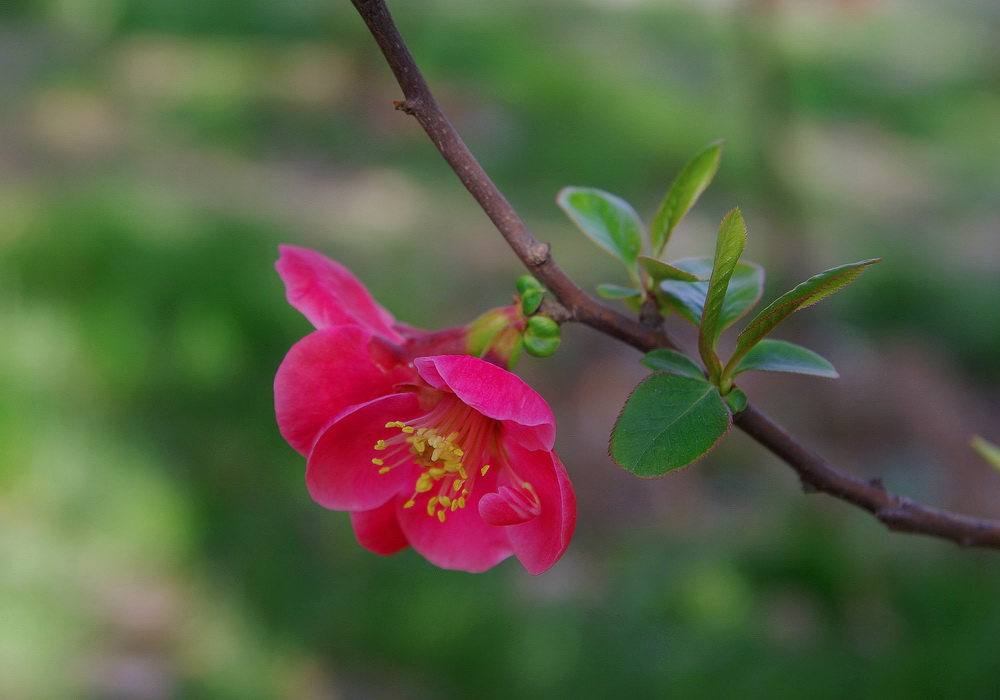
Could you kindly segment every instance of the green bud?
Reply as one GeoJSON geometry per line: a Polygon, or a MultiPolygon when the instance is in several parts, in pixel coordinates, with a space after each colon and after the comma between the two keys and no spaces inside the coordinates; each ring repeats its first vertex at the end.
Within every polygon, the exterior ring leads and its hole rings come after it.
{"type": "Polygon", "coordinates": [[[508,306],[487,311],[467,326],[467,352],[472,355],[483,358],[509,369],[513,366],[521,352],[523,321],[516,306],[508,306]]]}
{"type": "Polygon", "coordinates": [[[519,294],[524,295],[531,291],[543,291],[544,289],[542,284],[530,274],[526,274],[521,276],[517,279],[516,286],[519,294]]]}
{"type": "Polygon", "coordinates": [[[532,289],[524,292],[521,297],[521,308],[522,312],[525,316],[529,316],[537,311],[541,303],[544,294],[544,290],[532,289]]]}
{"type": "Polygon", "coordinates": [[[730,392],[723,397],[724,400],[729,407],[732,413],[738,413],[746,408],[748,401],[746,394],[739,389],[733,388],[730,392]]]}
{"type": "Polygon", "coordinates": [[[559,325],[551,319],[545,316],[532,316],[527,321],[527,328],[524,333],[523,338],[524,349],[530,354],[537,357],[548,357],[555,353],[561,342],[561,331],[559,325]]]}

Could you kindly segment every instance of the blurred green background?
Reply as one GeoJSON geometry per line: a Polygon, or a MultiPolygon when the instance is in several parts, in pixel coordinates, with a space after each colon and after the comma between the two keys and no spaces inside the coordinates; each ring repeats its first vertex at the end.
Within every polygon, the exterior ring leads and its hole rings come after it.
{"type": "MultiPolygon", "coordinates": [[[[995,698],[1000,692],[1000,556],[887,532],[867,515],[824,496],[802,496],[793,474],[743,435],[734,434],[698,466],[664,479],[640,482],[608,462],[605,440],[623,400],[642,375],[637,353],[582,328],[566,328],[564,348],[554,359],[521,361],[523,373],[553,405],[560,430],[557,445],[578,489],[580,519],[575,540],[561,563],[534,579],[513,560],[477,576],[436,570],[412,552],[381,559],[356,545],[346,516],[313,505],[303,485],[303,460],[282,442],[273,421],[271,380],[286,349],[310,328],[286,303],[273,266],[278,242],[311,246],[350,265],[399,319],[428,328],[456,324],[510,299],[519,266],[413,121],[390,107],[400,93],[347,0],[7,0],[0,11],[0,697],[11,699],[611,697],[800,698],[995,698]]],[[[612,260],[579,239],[553,203],[562,185],[597,186],[629,199],[648,218],[683,161],[716,137],[728,140],[719,177],[671,243],[671,257],[710,254],[717,223],[730,206],[741,205],[751,230],[747,257],[769,267],[768,298],[825,267],[879,255],[886,260],[843,294],[794,318],[779,335],[820,350],[842,371],[840,382],[777,376],[747,378],[750,398],[844,468],[934,505],[1000,518],[1000,479],[966,447],[972,432],[1000,443],[1000,42],[1000,7],[991,0],[827,1],[399,0],[392,9],[440,100],[483,163],[563,266],[584,285],[624,281],[612,260]]]]}

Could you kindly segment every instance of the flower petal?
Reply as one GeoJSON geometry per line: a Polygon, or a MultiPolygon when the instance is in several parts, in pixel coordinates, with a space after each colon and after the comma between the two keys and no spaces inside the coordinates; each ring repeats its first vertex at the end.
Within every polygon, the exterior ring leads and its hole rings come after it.
{"type": "Polygon", "coordinates": [[[408,509],[398,508],[397,513],[402,530],[413,548],[433,564],[442,568],[477,573],[488,570],[513,553],[505,529],[493,526],[485,522],[479,514],[477,504],[471,501],[465,507],[449,512],[444,523],[433,517],[418,502],[416,506],[408,509]]]}
{"type": "Polygon", "coordinates": [[[539,516],[539,509],[537,505],[527,498],[523,490],[504,485],[499,487],[498,492],[484,494],[478,505],[481,517],[488,523],[495,526],[507,526],[521,524],[539,516]]]}
{"type": "Polygon", "coordinates": [[[355,512],[350,513],[352,523],[357,540],[365,548],[375,553],[386,556],[394,554],[406,548],[409,544],[399,525],[396,515],[396,503],[391,500],[385,504],[372,510],[355,512]]]}
{"type": "Polygon", "coordinates": [[[315,251],[295,246],[280,245],[280,257],[275,266],[286,287],[286,295],[290,304],[299,311],[318,329],[344,324],[357,325],[397,342],[401,341],[401,336],[393,330],[394,318],[387,310],[375,301],[364,286],[347,268],[315,251]]]}
{"type": "Polygon", "coordinates": [[[504,422],[509,438],[531,450],[551,450],[555,437],[554,417],[546,401],[517,376],[495,365],[475,357],[460,355],[443,355],[415,359],[414,364],[419,374],[433,387],[453,392],[466,404],[488,417],[504,422]]]}
{"type": "Polygon", "coordinates": [[[576,505],[574,492],[564,467],[556,454],[548,451],[528,451],[517,445],[506,443],[511,464],[521,478],[533,485],[541,504],[541,511],[538,516],[523,523],[504,527],[515,555],[530,574],[537,575],[551,567],[562,555],[570,543],[576,522],[576,505]]]}
{"type": "Polygon", "coordinates": [[[411,491],[419,470],[410,460],[381,475],[378,468],[371,460],[381,453],[389,464],[391,454],[374,452],[375,443],[390,436],[391,430],[385,428],[386,422],[398,420],[407,421],[420,414],[419,401],[412,393],[385,396],[355,407],[343,414],[329,425],[318,438],[308,458],[306,476],[306,482],[312,498],[321,505],[332,510],[364,511],[373,509],[384,504],[397,494],[411,491]]]}
{"type": "Polygon", "coordinates": [[[309,453],[320,431],[335,417],[349,407],[394,392],[394,386],[401,381],[412,381],[413,373],[402,366],[389,371],[383,371],[372,361],[369,349],[371,334],[356,326],[339,326],[313,332],[294,345],[287,354],[277,372],[274,385],[276,417],[281,433],[293,448],[305,455],[309,453]]]}

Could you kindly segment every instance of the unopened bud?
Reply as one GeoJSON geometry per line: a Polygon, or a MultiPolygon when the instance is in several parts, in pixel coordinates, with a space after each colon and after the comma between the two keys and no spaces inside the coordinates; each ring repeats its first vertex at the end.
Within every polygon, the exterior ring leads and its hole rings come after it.
{"type": "Polygon", "coordinates": [[[557,323],[547,316],[531,316],[527,321],[527,327],[523,336],[524,349],[530,354],[537,357],[548,357],[555,353],[561,342],[561,330],[557,323]]]}

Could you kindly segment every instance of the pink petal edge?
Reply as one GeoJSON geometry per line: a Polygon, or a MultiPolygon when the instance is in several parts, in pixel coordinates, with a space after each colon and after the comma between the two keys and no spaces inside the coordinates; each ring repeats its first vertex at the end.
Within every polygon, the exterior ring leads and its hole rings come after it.
{"type": "Polygon", "coordinates": [[[394,500],[390,500],[380,507],[366,511],[351,512],[350,516],[355,535],[360,545],[372,552],[385,556],[394,554],[408,547],[409,543],[400,528],[396,515],[396,505],[394,500]]]}
{"type": "Polygon", "coordinates": [[[576,503],[574,491],[565,469],[555,452],[538,451],[530,452],[516,445],[507,444],[509,456],[519,476],[533,485],[541,503],[541,512],[536,518],[505,528],[515,555],[530,574],[537,575],[549,569],[565,552],[571,541],[576,522],[576,503]]]}
{"type": "Polygon", "coordinates": [[[509,433],[518,442],[529,449],[551,450],[555,439],[555,422],[551,409],[542,397],[516,375],[479,358],[463,355],[441,355],[414,359],[414,365],[421,377],[433,387],[455,393],[458,398],[487,417],[504,422],[509,433]]]}
{"type": "Polygon", "coordinates": [[[279,245],[280,256],[275,266],[285,285],[288,302],[305,316],[317,329],[347,324],[360,326],[399,343],[403,338],[393,329],[395,318],[372,297],[363,284],[344,266],[311,249],[288,245],[279,245]]]}
{"type": "Polygon", "coordinates": [[[414,380],[414,373],[406,367],[396,367],[387,373],[373,363],[370,345],[372,337],[369,332],[354,326],[339,326],[315,331],[293,345],[278,368],[274,383],[275,411],[280,432],[292,447],[307,456],[320,432],[335,416],[352,406],[394,392],[394,386],[401,382],[414,380]]]}
{"type": "Polygon", "coordinates": [[[420,414],[418,398],[410,393],[385,396],[354,407],[335,420],[321,433],[307,460],[306,481],[311,497],[318,503],[331,510],[365,511],[380,507],[395,496],[412,490],[419,470],[410,460],[385,474],[379,474],[379,467],[371,462],[378,453],[373,450],[377,440],[391,438],[393,429],[385,429],[386,422],[400,420],[406,422],[420,414]]]}

